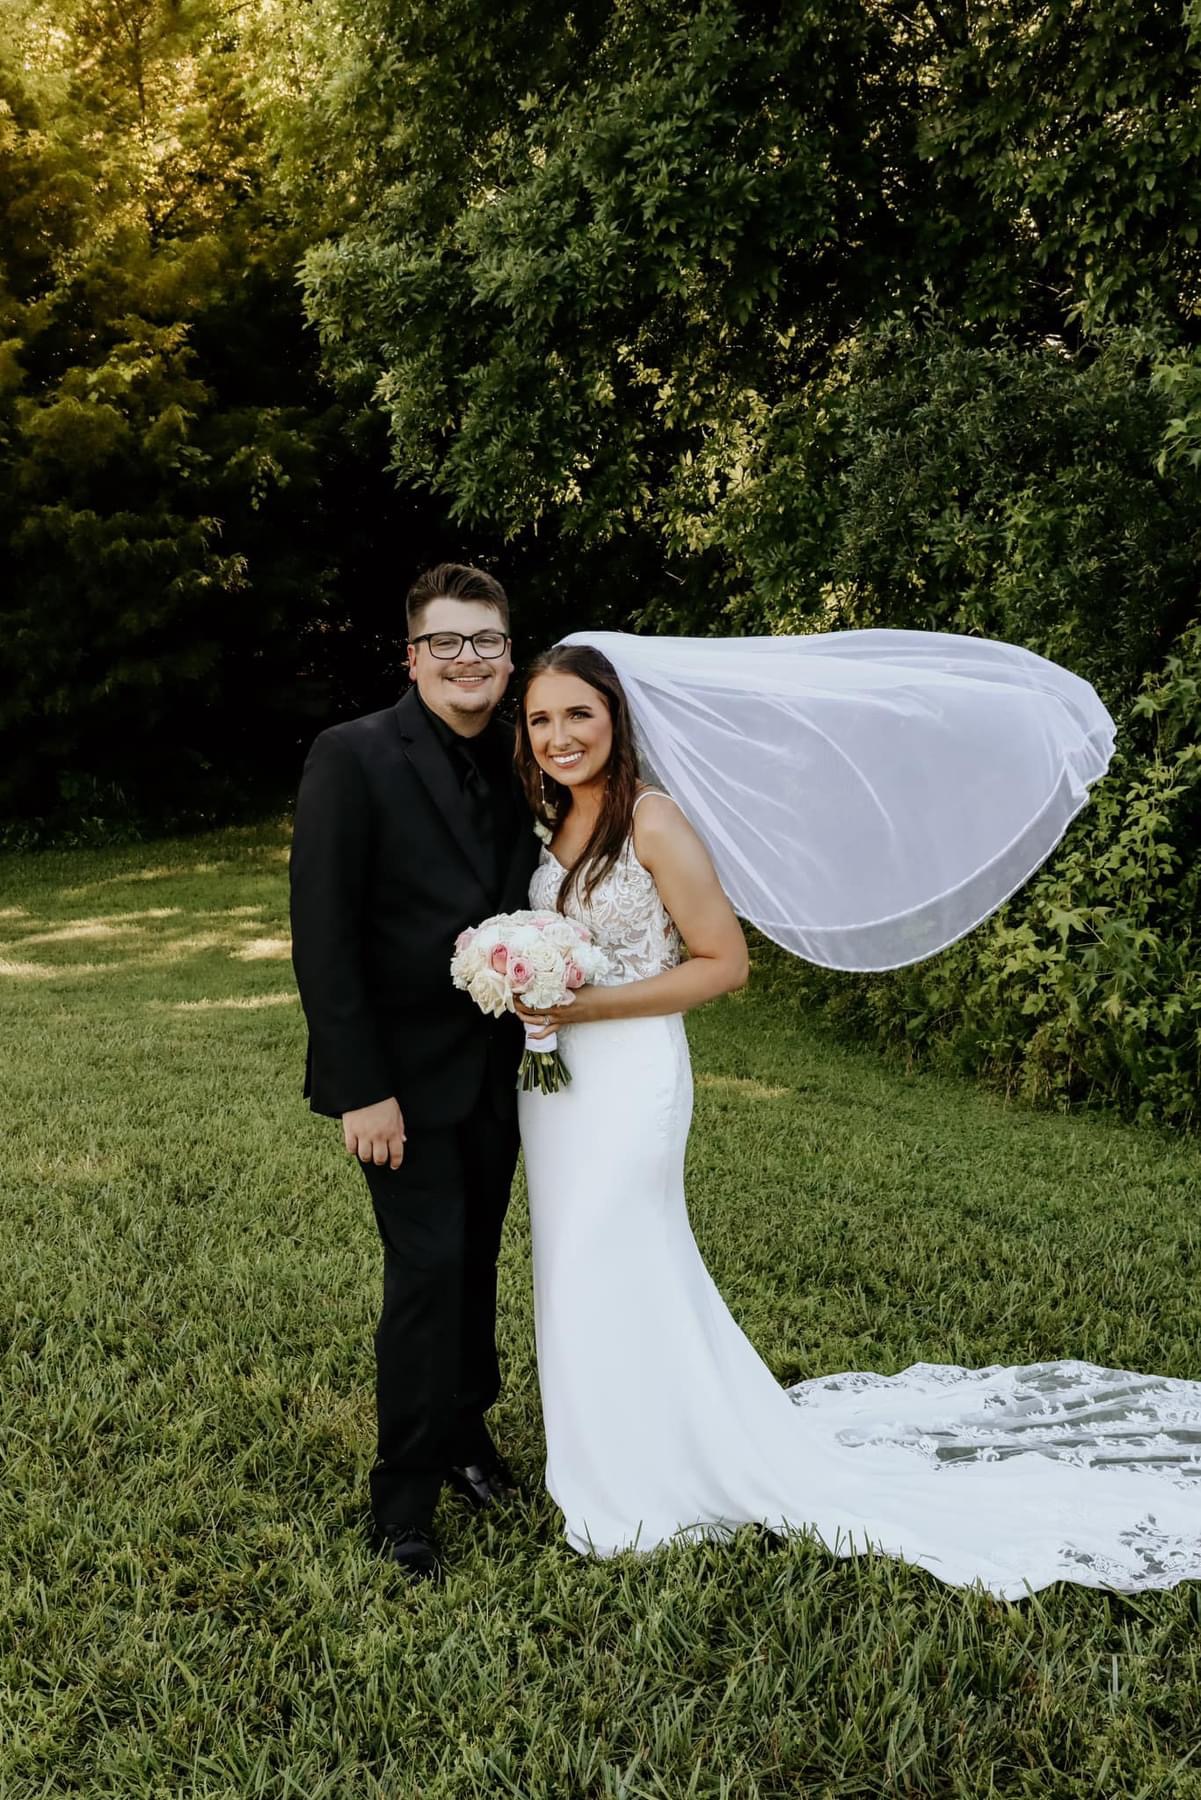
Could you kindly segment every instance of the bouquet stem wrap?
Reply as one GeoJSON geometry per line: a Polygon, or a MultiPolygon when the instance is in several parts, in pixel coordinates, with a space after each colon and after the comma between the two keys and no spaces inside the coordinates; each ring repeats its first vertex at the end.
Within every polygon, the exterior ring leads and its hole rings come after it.
{"type": "Polygon", "coordinates": [[[558,1046],[557,1033],[553,1032],[543,1037],[534,1037],[527,1028],[524,1051],[519,1068],[519,1087],[527,1092],[536,1090],[544,1094],[552,1094],[570,1083],[571,1077],[558,1046]]]}

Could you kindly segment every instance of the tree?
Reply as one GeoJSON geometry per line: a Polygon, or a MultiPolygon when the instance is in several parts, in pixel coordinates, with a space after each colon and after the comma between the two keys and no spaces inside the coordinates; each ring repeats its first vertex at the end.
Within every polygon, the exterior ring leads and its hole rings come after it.
{"type": "Polygon", "coordinates": [[[5,346],[0,368],[0,564],[6,672],[0,718],[6,741],[0,802],[9,814],[201,815],[291,780],[320,695],[305,692],[306,642],[337,621],[338,531],[326,498],[351,486],[343,471],[362,462],[345,430],[345,409],[322,384],[315,342],[305,329],[293,278],[305,223],[286,218],[272,179],[272,155],[246,78],[248,18],[219,0],[49,0],[24,7],[2,71],[0,290],[5,346]]]}
{"type": "MultiPolygon", "coordinates": [[[[565,12],[518,7],[495,43],[474,7],[380,0],[340,15],[327,88],[315,104],[340,170],[353,170],[354,214],[307,254],[304,287],[332,368],[373,384],[400,476],[444,498],[455,519],[506,535],[518,553],[536,536],[562,545],[558,578],[599,569],[616,540],[637,544],[654,603],[622,595],[621,616],[703,627],[784,605],[789,618],[822,617],[833,572],[824,530],[767,549],[771,519],[760,516],[754,560],[737,500],[752,467],[764,481],[798,430],[822,432],[851,344],[898,314],[920,321],[932,292],[967,344],[984,347],[1000,327],[1017,353],[1061,345],[1065,369],[1086,370],[1102,327],[1138,325],[1156,339],[1139,380],[1194,334],[1197,46],[1190,21],[1106,0],[1015,0],[998,12],[949,1],[902,16],[891,6],[826,3],[782,10],[729,0],[565,12]]],[[[1144,405],[1152,457],[1168,422],[1165,402],[1144,405]]]]}

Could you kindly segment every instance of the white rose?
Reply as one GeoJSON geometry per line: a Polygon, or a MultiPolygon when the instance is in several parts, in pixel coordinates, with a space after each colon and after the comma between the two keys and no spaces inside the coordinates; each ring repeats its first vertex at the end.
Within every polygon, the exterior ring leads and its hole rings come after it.
{"type": "Polygon", "coordinates": [[[564,1003],[564,990],[558,978],[551,974],[538,975],[522,996],[522,1003],[531,1011],[544,1010],[564,1003]]]}
{"type": "Polygon", "coordinates": [[[481,1010],[493,1017],[498,1017],[508,1009],[508,991],[504,978],[488,967],[476,970],[468,985],[468,991],[472,999],[481,1010]]]}

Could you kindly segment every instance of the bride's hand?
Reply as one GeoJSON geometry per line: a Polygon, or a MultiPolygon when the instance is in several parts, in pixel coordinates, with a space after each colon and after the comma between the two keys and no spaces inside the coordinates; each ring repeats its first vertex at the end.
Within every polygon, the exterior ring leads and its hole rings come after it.
{"type": "Polygon", "coordinates": [[[540,1039],[551,1035],[564,1025],[592,1022],[603,1015],[595,995],[605,990],[586,985],[575,991],[570,1000],[564,1004],[535,1011],[527,1010],[519,997],[514,996],[514,1006],[516,1014],[526,1027],[531,1039],[540,1039]]]}

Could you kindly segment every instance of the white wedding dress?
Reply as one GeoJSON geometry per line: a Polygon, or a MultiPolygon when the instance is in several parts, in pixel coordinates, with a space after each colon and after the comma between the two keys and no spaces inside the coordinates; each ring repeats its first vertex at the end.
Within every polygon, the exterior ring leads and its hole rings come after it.
{"type": "MultiPolygon", "coordinates": [[[[518,1099],[532,1223],[537,1352],[547,1447],[547,1482],[575,1549],[601,1556],[727,1532],[746,1522],[813,1534],[838,1556],[872,1549],[920,1566],[946,1582],[1014,1599],[1058,1581],[1133,1591],[1201,1578],[1201,1384],[1112,1370],[1077,1361],[976,1369],[919,1363],[897,1375],[837,1374],[782,1388],[733,1320],[701,1259],[687,1216],[682,1172],[692,1104],[691,1064],[681,1015],[570,1025],[559,1033],[572,1084],[556,1094],[522,1093],[518,1099]]],[[[573,895],[567,910],[585,922],[614,965],[611,981],[636,981],[676,965],[681,943],[631,840],[586,907],[573,895]]],[[[553,909],[564,870],[545,849],[530,886],[530,905],[553,909]]]]}

